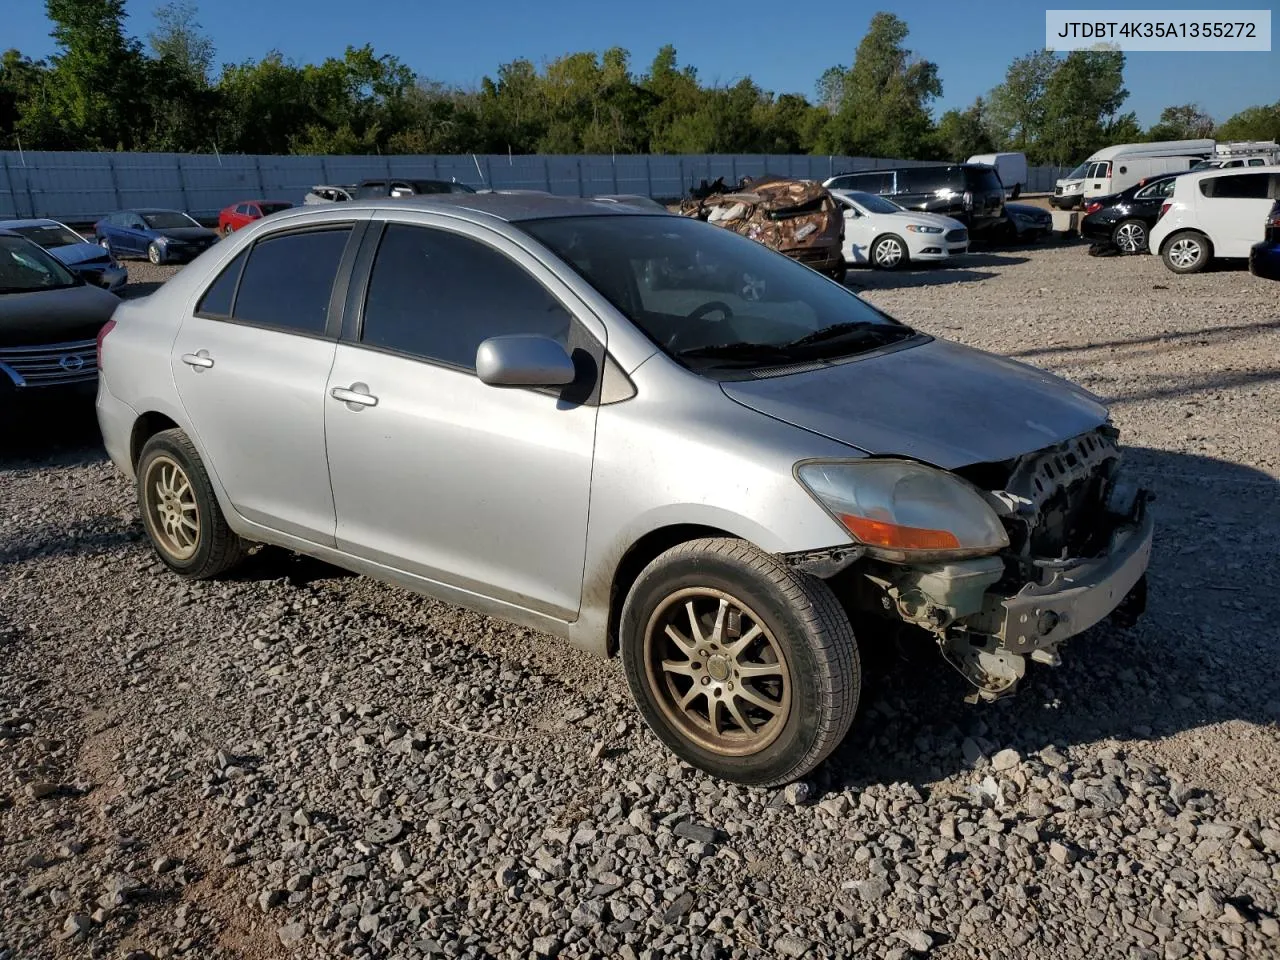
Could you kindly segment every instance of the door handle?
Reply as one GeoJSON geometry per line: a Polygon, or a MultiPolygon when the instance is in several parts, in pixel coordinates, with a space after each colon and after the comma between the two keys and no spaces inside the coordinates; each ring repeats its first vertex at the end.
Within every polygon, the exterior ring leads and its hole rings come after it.
{"type": "Polygon", "coordinates": [[[207,350],[201,350],[193,354],[189,353],[182,356],[182,361],[197,370],[210,368],[214,366],[214,361],[209,355],[207,350]]]}
{"type": "Polygon", "coordinates": [[[331,389],[331,395],[334,399],[347,403],[348,409],[358,410],[364,407],[377,406],[378,398],[369,393],[369,386],[361,381],[352,384],[349,388],[335,387],[331,389]]]}

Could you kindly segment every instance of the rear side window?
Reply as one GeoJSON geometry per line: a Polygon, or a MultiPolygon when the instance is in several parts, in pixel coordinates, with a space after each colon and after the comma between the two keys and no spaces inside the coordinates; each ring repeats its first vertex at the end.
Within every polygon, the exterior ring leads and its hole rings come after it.
{"type": "Polygon", "coordinates": [[[985,167],[964,167],[964,174],[966,189],[973,192],[995,192],[1004,189],[997,173],[993,168],[985,167]]]}
{"type": "Polygon", "coordinates": [[[286,234],[264,238],[253,245],[243,270],[233,309],[233,318],[239,321],[300,333],[323,334],[327,324],[330,297],[350,232],[350,227],[336,229],[286,234]]]}
{"type": "Polygon", "coordinates": [[[1258,174],[1250,173],[1206,178],[1200,181],[1200,191],[1205,197],[1243,199],[1267,199],[1270,176],[1266,173],[1258,174]]]}
{"type": "Polygon", "coordinates": [[[361,343],[473,370],[477,348],[486,338],[513,333],[548,336],[567,346],[572,322],[569,312],[543,285],[507,256],[471,238],[431,228],[389,224],[380,243],[373,266],[363,316],[361,343]]]}
{"type": "Polygon", "coordinates": [[[214,318],[231,316],[234,295],[248,252],[244,250],[223,269],[213,283],[207,289],[198,302],[196,309],[196,315],[214,318]]]}
{"type": "Polygon", "coordinates": [[[872,172],[844,175],[836,179],[832,186],[837,189],[843,189],[856,190],[874,194],[884,194],[893,192],[893,172],[872,172]]]}

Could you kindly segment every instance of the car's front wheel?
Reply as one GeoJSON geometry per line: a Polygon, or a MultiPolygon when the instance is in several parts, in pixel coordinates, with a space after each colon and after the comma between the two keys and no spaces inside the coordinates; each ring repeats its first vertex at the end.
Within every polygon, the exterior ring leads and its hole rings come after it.
{"type": "Polygon", "coordinates": [[[795,780],[819,765],[845,736],[856,712],[862,671],[850,622],[825,582],[792,569],[743,540],[705,539],[684,543],[661,554],[639,575],[625,602],[620,623],[620,648],[629,685],[647,724],[674,753],[692,765],[716,777],[748,785],[775,786],[795,780]]]}
{"type": "Polygon", "coordinates": [[[871,259],[874,267],[885,270],[894,270],[905,264],[909,260],[905,241],[900,236],[889,234],[880,237],[873,243],[871,259]]]}
{"type": "Polygon", "coordinates": [[[1207,237],[1195,231],[1183,231],[1175,234],[1166,241],[1162,253],[1162,257],[1168,269],[1176,273],[1183,274],[1195,273],[1204,269],[1211,257],[1211,249],[1207,237]]]}
{"type": "Polygon", "coordinates": [[[148,261],[157,266],[162,263],[164,258],[163,252],[157,243],[151,242],[148,246],[147,251],[148,261]]]}
{"type": "Polygon", "coordinates": [[[1112,233],[1112,243],[1124,254],[1136,254],[1146,251],[1148,242],[1146,225],[1140,220],[1134,219],[1126,219],[1117,224],[1112,233]]]}
{"type": "Polygon", "coordinates": [[[161,560],[174,571],[190,579],[208,579],[227,572],[244,558],[248,545],[229,528],[215,496],[205,466],[187,435],[179,428],[156,433],[144,445],[136,469],[138,503],[148,537],[161,560]]]}

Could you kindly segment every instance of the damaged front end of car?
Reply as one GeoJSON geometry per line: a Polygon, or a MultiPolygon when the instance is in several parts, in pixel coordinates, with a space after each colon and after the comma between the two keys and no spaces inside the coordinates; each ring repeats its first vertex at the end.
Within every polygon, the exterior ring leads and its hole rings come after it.
{"type": "MultiPolygon", "coordinates": [[[[980,497],[998,520],[1004,538],[997,549],[973,550],[980,555],[959,556],[943,542],[930,543],[924,535],[943,531],[919,530],[920,550],[895,551],[870,543],[842,551],[839,560],[817,554],[789,558],[794,565],[828,580],[854,614],[871,614],[922,629],[933,636],[944,658],[975,686],[970,699],[992,700],[1013,692],[1025,672],[1027,660],[1057,666],[1061,643],[1109,617],[1120,626],[1130,626],[1146,609],[1146,576],[1153,536],[1148,494],[1124,474],[1116,430],[1108,425],[1011,460],[959,468],[948,474],[980,497]]],[[[839,514],[857,537],[856,517],[839,514]]],[[[868,526],[867,542],[877,534],[868,526]]]]}
{"type": "Polygon", "coordinates": [[[704,197],[699,190],[681,204],[680,213],[736,232],[827,274],[842,275],[844,266],[842,248],[843,216],[827,189],[814,182],[767,176],[745,182],[741,189],[712,192],[704,197]]]}

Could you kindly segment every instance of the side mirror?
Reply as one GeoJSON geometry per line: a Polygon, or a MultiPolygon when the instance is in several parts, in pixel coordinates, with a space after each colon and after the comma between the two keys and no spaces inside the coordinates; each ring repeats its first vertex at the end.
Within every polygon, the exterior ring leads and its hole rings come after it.
{"type": "Polygon", "coordinates": [[[571,384],[576,378],[576,368],[565,348],[556,341],[544,336],[530,335],[509,335],[489,338],[481,343],[477,349],[475,367],[481,381],[492,386],[525,387],[559,386],[571,384]]]}
{"type": "Polygon", "coordinates": [[[845,207],[843,210],[843,217],[846,219],[852,219],[856,218],[860,215],[858,211],[849,207],[845,207]]]}

